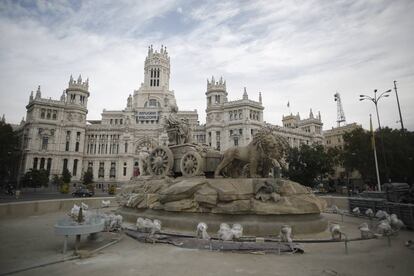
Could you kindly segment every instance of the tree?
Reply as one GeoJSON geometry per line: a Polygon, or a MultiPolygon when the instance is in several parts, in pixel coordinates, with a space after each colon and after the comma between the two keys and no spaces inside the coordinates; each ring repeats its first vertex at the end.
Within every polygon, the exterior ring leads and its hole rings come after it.
{"type": "Polygon", "coordinates": [[[63,182],[62,178],[57,175],[54,175],[52,180],[52,184],[58,188],[60,188],[63,183],[63,182]]]}
{"type": "Polygon", "coordinates": [[[10,125],[0,121],[0,185],[6,185],[6,183],[10,181],[13,176],[13,172],[15,169],[18,162],[18,153],[17,149],[18,143],[18,139],[16,134],[10,125]]]}
{"type": "Polygon", "coordinates": [[[291,148],[288,153],[287,158],[287,163],[289,164],[289,168],[282,173],[287,176],[292,180],[300,183],[307,186],[312,186],[315,184],[315,180],[319,178],[319,181],[328,174],[333,172],[333,168],[335,164],[335,161],[333,152],[325,152],[322,145],[307,146],[309,145],[301,145],[300,148],[291,148]]]}
{"type": "Polygon", "coordinates": [[[93,183],[93,174],[91,170],[88,170],[84,173],[83,178],[83,184],[87,185],[93,183]]]}
{"type": "Polygon", "coordinates": [[[93,184],[93,174],[91,170],[88,170],[84,173],[83,178],[83,182],[91,192],[94,192],[95,188],[93,184]]]}
{"type": "Polygon", "coordinates": [[[64,184],[69,184],[71,182],[71,178],[72,176],[68,169],[66,168],[64,168],[62,172],[62,179],[64,184]]]}
{"type": "MultiPolygon", "coordinates": [[[[383,153],[381,145],[381,136],[378,130],[374,132],[381,183],[388,182],[387,175],[393,182],[405,182],[412,183],[414,175],[414,132],[395,130],[388,128],[383,128],[382,133],[387,164],[387,171],[384,162],[383,153]]],[[[372,134],[362,129],[356,129],[348,133],[344,134],[344,151],[343,156],[344,166],[347,171],[358,170],[365,182],[376,183],[376,175],[373,149],[371,140],[372,134]]]]}
{"type": "Polygon", "coordinates": [[[36,169],[30,169],[29,171],[24,174],[22,181],[22,185],[26,187],[35,188],[35,189],[41,187],[47,187],[49,182],[49,175],[47,171],[43,169],[38,170],[36,169]]]}

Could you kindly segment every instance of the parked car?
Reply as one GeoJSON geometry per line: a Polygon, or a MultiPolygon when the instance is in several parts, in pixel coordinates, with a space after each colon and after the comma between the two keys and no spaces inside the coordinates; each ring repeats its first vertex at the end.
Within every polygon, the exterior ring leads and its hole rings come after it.
{"type": "Polygon", "coordinates": [[[85,188],[81,188],[79,189],[78,189],[72,193],[72,196],[75,197],[91,197],[95,194],[89,190],[85,188]]]}

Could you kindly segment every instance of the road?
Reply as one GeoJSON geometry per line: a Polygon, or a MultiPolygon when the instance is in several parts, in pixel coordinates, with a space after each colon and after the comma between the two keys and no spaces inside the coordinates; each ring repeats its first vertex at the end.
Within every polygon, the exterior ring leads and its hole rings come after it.
{"type": "MultiPolygon", "coordinates": [[[[6,195],[4,192],[0,194],[0,203],[15,202],[31,201],[36,200],[60,199],[63,199],[72,198],[72,197],[71,193],[67,194],[62,194],[58,192],[45,192],[41,191],[37,192],[29,191],[31,192],[22,192],[18,200],[15,196],[6,195]]],[[[109,196],[108,193],[99,191],[95,193],[94,197],[105,197],[109,196]]]]}

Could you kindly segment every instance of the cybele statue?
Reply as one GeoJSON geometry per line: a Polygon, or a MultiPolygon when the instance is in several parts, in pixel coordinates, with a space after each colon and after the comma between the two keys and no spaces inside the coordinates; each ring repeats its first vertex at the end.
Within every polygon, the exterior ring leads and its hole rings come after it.
{"type": "Polygon", "coordinates": [[[119,211],[125,219],[135,221],[139,217],[162,221],[164,229],[192,233],[200,222],[206,223],[211,231],[217,231],[222,223],[239,224],[243,226],[243,233],[250,235],[277,235],[283,225],[289,225],[295,233],[311,233],[324,231],[327,227],[327,223],[320,213],[327,207],[325,201],[314,195],[310,189],[298,183],[286,179],[270,177],[269,173],[273,167],[284,167],[288,144],[284,137],[274,134],[271,129],[261,128],[246,147],[232,147],[222,154],[208,146],[190,143],[188,124],[177,119],[174,107],[166,122],[166,131],[169,137],[169,145],[155,147],[148,155],[148,168],[151,176],[140,176],[132,179],[124,186],[118,197],[121,207],[119,211]]]}

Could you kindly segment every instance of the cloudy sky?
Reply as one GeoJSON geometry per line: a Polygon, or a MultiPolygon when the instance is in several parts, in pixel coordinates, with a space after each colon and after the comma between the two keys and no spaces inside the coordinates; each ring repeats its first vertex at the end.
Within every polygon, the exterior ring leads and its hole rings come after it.
{"type": "MultiPolygon", "coordinates": [[[[335,91],[341,94],[347,122],[358,122],[368,129],[370,113],[375,113],[374,103],[357,101],[360,94],[373,95],[374,88],[383,91],[393,88],[393,81],[397,80],[398,89],[405,127],[414,131],[414,1],[407,0],[325,1],[257,1],[192,1],[188,0],[124,1],[6,1],[0,3],[0,114],[5,113],[8,122],[18,123],[24,115],[30,92],[40,85],[43,97],[59,98],[71,75],[89,77],[91,91],[88,119],[99,119],[103,109],[116,110],[125,108],[127,96],[143,82],[143,67],[148,45],[153,44],[155,49],[166,44],[171,57],[171,75],[170,88],[174,90],[180,109],[198,109],[201,123],[205,122],[205,94],[207,77],[222,76],[226,79],[230,100],[241,98],[245,86],[251,99],[258,99],[258,91],[262,92],[265,109],[264,119],[268,122],[281,125],[282,115],[291,112],[308,116],[310,108],[321,113],[325,130],[336,125],[336,104],[332,98],[335,91]],[[290,101],[290,111],[286,106],[290,101]]],[[[399,128],[399,117],[395,95],[393,91],[391,96],[380,101],[379,107],[382,124],[394,128],[399,128]]]]}

